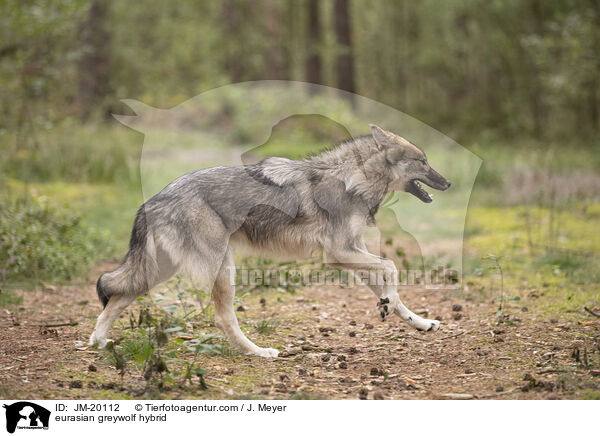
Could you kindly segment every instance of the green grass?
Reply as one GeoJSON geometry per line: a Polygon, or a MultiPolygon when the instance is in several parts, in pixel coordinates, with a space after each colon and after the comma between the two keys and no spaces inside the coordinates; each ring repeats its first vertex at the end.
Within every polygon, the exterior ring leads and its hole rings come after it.
{"type": "Polygon", "coordinates": [[[30,182],[62,181],[104,183],[117,182],[131,184],[138,179],[137,157],[141,148],[141,136],[131,130],[116,124],[110,127],[103,124],[93,125],[80,125],[66,121],[47,130],[39,130],[36,135],[36,143],[24,145],[18,144],[12,135],[0,135],[0,148],[6,151],[0,159],[0,172],[9,177],[30,182]]]}
{"type": "Polygon", "coordinates": [[[22,295],[19,295],[14,291],[4,289],[0,289],[0,307],[4,308],[5,307],[18,306],[24,301],[22,295]]]}
{"type": "Polygon", "coordinates": [[[527,230],[522,217],[522,207],[502,208],[472,208],[469,212],[468,227],[474,226],[478,231],[467,232],[465,266],[465,281],[473,284],[472,289],[486,288],[484,295],[499,294],[499,279],[493,271],[487,270],[487,264],[481,257],[491,253],[499,257],[503,269],[506,294],[510,297],[518,296],[522,298],[534,293],[537,298],[530,298],[528,305],[535,310],[550,317],[560,314],[581,314],[584,305],[593,306],[600,305],[600,263],[598,257],[600,242],[592,229],[600,227],[600,221],[593,208],[587,208],[592,212],[577,214],[563,212],[559,214],[562,224],[557,231],[557,249],[548,248],[546,243],[545,223],[550,212],[546,209],[536,209],[541,225],[533,227],[534,239],[533,249],[528,243],[527,230]]]}
{"type": "Polygon", "coordinates": [[[600,391],[596,389],[588,388],[589,389],[584,389],[581,393],[580,399],[585,400],[600,400],[600,391]]]}
{"type": "Polygon", "coordinates": [[[119,345],[119,350],[127,360],[133,361],[140,369],[146,361],[154,352],[154,345],[150,339],[146,331],[138,329],[132,332],[121,341],[119,345]]]}
{"type": "Polygon", "coordinates": [[[266,335],[273,333],[277,328],[280,324],[280,322],[276,320],[272,320],[262,319],[262,320],[256,323],[255,328],[256,331],[261,334],[266,335]]]}

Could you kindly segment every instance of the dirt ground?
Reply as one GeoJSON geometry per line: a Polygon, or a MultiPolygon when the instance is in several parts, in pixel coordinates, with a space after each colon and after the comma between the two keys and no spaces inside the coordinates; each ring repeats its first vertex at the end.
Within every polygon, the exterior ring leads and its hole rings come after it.
{"type": "MultiPolygon", "coordinates": [[[[104,352],[88,347],[86,343],[100,309],[93,282],[64,286],[47,286],[43,289],[23,292],[24,302],[17,307],[0,309],[0,397],[7,399],[97,398],[232,399],[240,398],[271,399],[567,399],[600,399],[600,319],[585,312],[547,319],[531,310],[535,294],[509,306],[503,323],[494,318],[498,303],[470,297],[469,292],[403,291],[401,296],[408,307],[425,316],[442,319],[442,330],[434,333],[416,332],[394,317],[384,322],[377,319],[376,300],[367,289],[308,288],[294,294],[272,291],[244,297],[241,303],[244,309],[237,312],[242,328],[256,344],[281,349],[281,357],[269,360],[238,355],[199,355],[196,364],[205,371],[206,390],[198,381],[160,388],[149,386],[141,371],[132,366],[121,377],[104,352]],[[274,331],[262,334],[252,326],[265,319],[276,319],[279,325],[274,331]]],[[[116,340],[130,324],[127,311],[111,333],[116,340]]],[[[139,303],[134,303],[129,312],[139,313],[139,303]]],[[[207,332],[218,332],[209,326],[207,332]]]]}

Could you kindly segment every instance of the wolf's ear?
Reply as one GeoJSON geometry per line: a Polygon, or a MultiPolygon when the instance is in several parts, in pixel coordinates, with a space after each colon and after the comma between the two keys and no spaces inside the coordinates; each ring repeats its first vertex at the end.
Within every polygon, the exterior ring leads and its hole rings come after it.
{"type": "Polygon", "coordinates": [[[382,150],[390,146],[394,143],[394,135],[389,132],[384,130],[378,126],[374,124],[369,124],[371,132],[379,150],[382,150]]]}

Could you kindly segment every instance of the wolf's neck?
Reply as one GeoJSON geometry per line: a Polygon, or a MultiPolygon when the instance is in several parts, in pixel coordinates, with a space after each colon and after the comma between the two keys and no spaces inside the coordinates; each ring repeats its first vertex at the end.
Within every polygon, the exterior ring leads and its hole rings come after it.
{"type": "Polygon", "coordinates": [[[374,214],[387,194],[388,187],[391,182],[391,178],[385,158],[385,154],[377,150],[374,140],[369,136],[359,138],[343,143],[337,147],[312,158],[307,161],[313,167],[327,172],[345,183],[347,191],[364,199],[374,214]]]}

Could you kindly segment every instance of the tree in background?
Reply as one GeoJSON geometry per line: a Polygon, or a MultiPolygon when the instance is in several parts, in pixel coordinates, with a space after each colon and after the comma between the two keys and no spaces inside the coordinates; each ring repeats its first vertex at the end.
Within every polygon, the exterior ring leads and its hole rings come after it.
{"type": "Polygon", "coordinates": [[[266,66],[264,79],[286,79],[288,76],[288,57],[285,43],[283,40],[284,35],[282,31],[281,26],[284,15],[283,9],[288,6],[276,0],[267,0],[264,5],[265,9],[265,24],[266,36],[270,44],[265,49],[265,64],[266,66]]]}
{"type": "Polygon", "coordinates": [[[348,0],[334,0],[333,16],[334,28],[337,38],[338,48],[337,63],[336,67],[338,88],[352,93],[356,92],[355,82],[351,32],[352,32],[350,18],[350,5],[348,0]]]}
{"type": "Polygon", "coordinates": [[[35,131],[73,117],[87,122],[94,113],[105,114],[123,98],[135,98],[159,107],[170,107],[204,91],[230,83],[249,80],[282,79],[306,81],[340,88],[392,105],[461,140],[519,137],[527,136],[543,143],[548,140],[590,143],[599,136],[600,123],[600,1],[592,0],[523,1],[447,0],[441,8],[438,0],[382,0],[375,2],[364,0],[256,0],[225,0],[221,2],[165,2],[161,0],[138,2],[109,2],[105,0],[7,1],[0,2],[0,128],[19,132],[17,143],[35,142],[35,131]]]}
{"type": "Polygon", "coordinates": [[[307,21],[307,36],[306,59],[306,82],[321,84],[322,82],[322,67],[320,50],[321,42],[321,29],[319,5],[319,0],[308,0],[307,5],[308,18],[307,21]]]}
{"type": "Polygon", "coordinates": [[[226,38],[223,47],[226,53],[225,58],[225,69],[229,74],[230,79],[233,83],[243,81],[244,75],[243,53],[244,45],[244,41],[240,36],[244,12],[243,7],[235,0],[226,0],[223,4],[223,20],[225,28],[225,33],[226,38]]]}
{"type": "Polygon", "coordinates": [[[82,115],[86,117],[102,101],[110,94],[110,58],[111,36],[107,29],[106,23],[108,19],[109,7],[105,0],[94,0],[90,5],[87,18],[80,26],[79,39],[83,47],[83,53],[79,63],[78,98],[82,115]]]}

